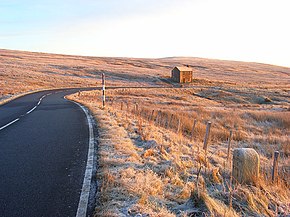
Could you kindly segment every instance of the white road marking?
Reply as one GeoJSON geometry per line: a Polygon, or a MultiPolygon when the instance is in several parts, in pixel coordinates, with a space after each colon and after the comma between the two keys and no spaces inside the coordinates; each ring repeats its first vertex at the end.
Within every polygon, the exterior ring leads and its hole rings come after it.
{"type": "MultiPolygon", "coordinates": [[[[30,110],[27,112],[26,111],[26,115],[28,114],[29,114],[35,110],[40,104],[44,97],[45,98],[47,96],[52,94],[53,93],[48,93],[50,94],[43,95],[38,102],[36,106],[35,106],[30,110]]],[[[24,116],[25,116],[25,115],[21,115],[21,116],[13,121],[12,121],[9,123],[1,127],[0,126],[0,130],[2,130],[7,127],[11,125],[21,119],[19,118],[24,116]]]]}
{"type": "Polygon", "coordinates": [[[73,102],[76,104],[81,107],[84,112],[86,115],[88,123],[89,129],[89,145],[87,162],[85,174],[83,183],[82,187],[82,191],[81,193],[77,211],[76,216],[77,217],[85,217],[87,212],[89,196],[90,192],[92,176],[93,171],[94,153],[94,142],[93,125],[93,121],[86,108],[76,102],[73,102]]]}
{"type": "Polygon", "coordinates": [[[27,114],[31,113],[33,111],[38,107],[36,106],[35,105],[32,109],[25,113],[27,114]]]}
{"type": "Polygon", "coordinates": [[[27,114],[31,113],[33,111],[39,106],[41,102],[46,96],[51,95],[51,93],[49,94],[43,95],[38,102],[36,106],[35,106],[30,110],[25,114],[27,114]]]}
{"type": "Polygon", "coordinates": [[[2,130],[7,127],[16,122],[20,119],[18,118],[14,120],[4,126],[0,128],[0,130],[2,130]]]}

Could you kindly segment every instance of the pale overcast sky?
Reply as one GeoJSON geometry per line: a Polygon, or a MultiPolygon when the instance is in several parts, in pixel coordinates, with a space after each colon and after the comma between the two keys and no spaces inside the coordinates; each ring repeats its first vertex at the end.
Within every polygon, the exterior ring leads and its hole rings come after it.
{"type": "Polygon", "coordinates": [[[151,57],[188,56],[223,59],[262,62],[290,67],[290,0],[284,0],[41,0],[0,0],[0,48],[33,51],[96,56],[151,57]]]}

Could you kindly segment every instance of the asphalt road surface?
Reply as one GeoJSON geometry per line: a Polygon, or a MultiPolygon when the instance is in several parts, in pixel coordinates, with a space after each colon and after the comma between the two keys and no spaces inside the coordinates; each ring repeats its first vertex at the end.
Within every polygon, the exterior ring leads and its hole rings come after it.
{"type": "Polygon", "coordinates": [[[85,114],[79,106],[63,98],[67,94],[75,92],[77,90],[69,90],[65,91],[48,91],[31,94],[17,99],[6,104],[0,107],[0,217],[35,217],[43,216],[55,217],[76,216],[85,172],[88,150],[88,140],[89,133],[87,120],[85,114]]]}

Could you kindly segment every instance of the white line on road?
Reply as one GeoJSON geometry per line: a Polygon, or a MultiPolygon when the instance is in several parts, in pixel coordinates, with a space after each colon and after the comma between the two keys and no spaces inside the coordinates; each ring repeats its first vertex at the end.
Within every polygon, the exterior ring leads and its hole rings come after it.
{"type": "Polygon", "coordinates": [[[81,107],[84,112],[86,115],[89,127],[89,145],[87,162],[84,180],[83,182],[82,189],[78,206],[76,217],[85,217],[87,212],[89,196],[90,192],[92,176],[93,171],[94,153],[94,144],[93,123],[92,117],[89,114],[86,108],[83,107],[83,106],[76,102],[73,102],[76,104],[81,107]]]}
{"type": "Polygon", "coordinates": [[[40,104],[43,99],[47,96],[51,94],[52,93],[44,95],[39,99],[39,100],[36,106],[35,106],[30,110],[25,114],[29,114],[37,108],[40,104]]]}
{"type": "Polygon", "coordinates": [[[18,118],[14,120],[0,128],[0,130],[2,130],[7,127],[16,122],[20,119],[18,118]]]}
{"type": "Polygon", "coordinates": [[[44,97],[45,98],[48,94],[45,95],[43,95],[38,102],[36,106],[35,106],[30,110],[25,114],[29,114],[37,108],[40,104],[44,97]]]}
{"type": "Polygon", "coordinates": [[[38,107],[36,106],[35,105],[32,109],[25,113],[27,114],[31,113],[33,111],[38,107]]]}
{"type": "MultiPolygon", "coordinates": [[[[36,106],[35,106],[30,110],[27,112],[25,113],[28,114],[29,114],[35,110],[40,104],[43,99],[44,98],[49,95],[52,93],[44,95],[43,95],[38,102],[36,106]]],[[[19,118],[24,116],[25,115],[21,115],[21,116],[13,121],[12,121],[9,123],[1,127],[0,126],[0,130],[2,130],[7,127],[11,125],[21,119],[19,118]]]]}

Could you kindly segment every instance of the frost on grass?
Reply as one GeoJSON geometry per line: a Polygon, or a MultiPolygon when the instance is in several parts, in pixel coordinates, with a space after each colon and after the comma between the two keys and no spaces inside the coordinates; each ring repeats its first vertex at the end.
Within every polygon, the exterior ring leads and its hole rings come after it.
{"type": "Polygon", "coordinates": [[[173,58],[151,59],[83,57],[0,50],[1,55],[0,66],[0,87],[0,103],[17,94],[45,88],[100,86],[102,72],[106,73],[106,83],[110,86],[163,86],[162,90],[153,88],[108,90],[107,98],[111,107],[103,112],[95,101],[100,98],[100,92],[96,91],[82,93],[80,98],[77,94],[71,97],[87,105],[94,113],[99,126],[98,174],[98,201],[95,216],[230,216],[281,216],[289,214],[290,147],[289,132],[290,127],[289,68],[260,64],[192,58],[173,58]],[[261,179],[258,186],[232,186],[230,180],[231,166],[227,160],[226,146],[230,128],[234,130],[233,140],[238,142],[233,147],[250,147],[258,151],[261,156],[261,179]],[[173,65],[190,64],[196,71],[193,84],[183,85],[187,88],[164,88],[172,86],[161,80],[168,79],[173,65]],[[279,150],[282,156],[280,162],[281,181],[274,185],[269,181],[273,150],[279,150]],[[211,143],[207,155],[202,151],[202,142],[205,130],[205,122],[212,120],[211,143]],[[188,141],[194,118],[197,122],[192,141],[188,141]],[[135,104],[140,105],[139,110],[143,112],[139,117],[131,111],[135,104]],[[181,123],[181,130],[177,133],[179,119],[181,123]],[[122,101],[124,105],[123,110],[118,109],[122,101]],[[171,117],[171,123],[162,121],[171,117]],[[148,123],[148,115],[151,119],[148,123]]]}
{"type": "Polygon", "coordinates": [[[129,137],[128,132],[113,119],[107,111],[96,109],[95,114],[98,123],[99,133],[99,148],[98,152],[99,156],[99,165],[97,174],[99,187],[96,214],[96,216],[112,216],[110,215],[121,216],[134,215],[140,213],[153,215],[157,213],[162,213],[166,216],[170,216],[170,212],[165,208],[161,206],[163,198],[161,195],[163,194],[163,183],[161,177],[148,168],[146,168],[139,154],[142,150],[135,145],[134,146],[134,141],[129,137]]]}
{"type": "MultiPolygon", "coordinates": [[[[84,92],[81,100],[76,94],[70,97],[86,104],[93,112],[97,121],[99,130],[98,169],[97,175],[98,185],[97,200],[95,216],[268,216],[285,215],[289,213],[289,192],[287,183],[283,182],[274,185],[265,177],[269,175],[262,171],[260,180],[256,186],[232,184],[231,179],[231,164],[227,160],[227,150],[223,139],[228,137],[219,134],[227,134],[221,130],[213,131],[213,135],[217,135],[212,139],[207,154],[202,150],[202,139],[205,127],[201,124],[205,122],[202,118],[196,130],[194,141],[190,141],[186,130],[178,133],[174,127],[167,127],[168,123],[158,119],[155,112],[153,120],[134,112],[134,103],[124,105],[122,110],[117,102],[111,102],[105,110],[100,109],[100,104],[92,102],[91,98],[96,96],[96,92],[84,92]]],[[[202,108],[197,108],[202,111],[203,118],[210,116],[220,123],[214,127],[222,126],[233,119],[238,121],[243,131],[248,133],[248,123],[240,116],[227,117],[230,112],[207,111],[202,108]]],[[[266,154],[261,156],[262,169],[271,163],[266,154]]],[[[271,120],[276,121],[280,124],[282,130],[288,121],[281,123],[279,117],[274,116],[271,120]]],[[[238,146],[247,145],[248,139],[243,141],[243,136],[236,137],[240,139],[238,146]]],[[[188,121],[185,117],[182,121],[184,129],[188,121]]],[[[262,117],[255,115],[255,119],[264,121],[262,117]]],[[[252,119],[255,114],[251,113],[247,118],[252,119]]],[[[173,119],[171,125],[177,125],[177,121],[173,119]]],[[[150,91],[141,94],[149,95],[150,91]]],[[[256,127],[253,131],[260,130],[256,127]]],[[[151,116],[151,111],[147,114],[151,116]]]]}

